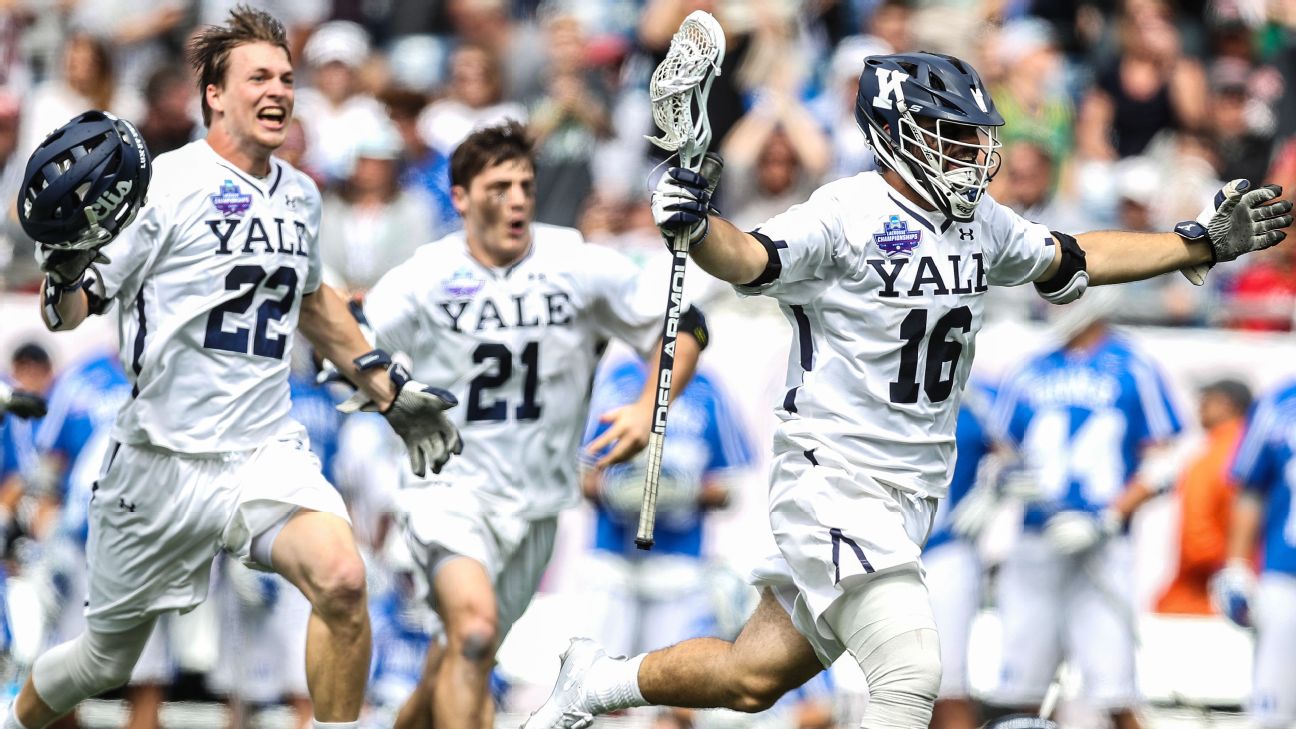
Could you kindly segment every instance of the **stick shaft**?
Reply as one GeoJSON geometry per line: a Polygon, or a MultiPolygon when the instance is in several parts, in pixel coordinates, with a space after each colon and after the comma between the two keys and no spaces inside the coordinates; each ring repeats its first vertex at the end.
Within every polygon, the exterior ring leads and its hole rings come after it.
{"type": "Polygon", "coordinates": [[[653,546],[656,510],[656,501],[660,475],[679,323],[683,308],[683,288],[687,262],[689,243],[687,233],[672,235],[672,262],[665,320],[663,324],[662,342],[657,371],[653,418],[647,456],[648,460],[643,488],[639,523],[635,541],[638,548],[646,550],[653,546]]]}

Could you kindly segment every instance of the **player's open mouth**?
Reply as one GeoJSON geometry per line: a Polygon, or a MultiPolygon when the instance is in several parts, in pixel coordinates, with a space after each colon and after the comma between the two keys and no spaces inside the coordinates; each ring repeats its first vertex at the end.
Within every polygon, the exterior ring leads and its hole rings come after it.
{"type": "Polygon", "coordinates": [[[510,221],[507,226],[510,235],[516,237],[521,237],[525,234],[526,228],[526,222],[523,218],[510,221]]]}
{"type": "Polygon", "coordinates": [[[283,127],[287,119],[287,115],[284,109],[277,107],[271,107],[260,110],[257,115],[257,119],[267,126],[273,129],[279,129],[283,127]]]}

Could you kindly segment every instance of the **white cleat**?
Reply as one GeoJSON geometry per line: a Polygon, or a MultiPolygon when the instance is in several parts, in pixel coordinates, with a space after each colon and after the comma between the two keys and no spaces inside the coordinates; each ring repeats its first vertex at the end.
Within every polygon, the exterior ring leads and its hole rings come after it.
{"type": "Polygon", "coordinates": [[[600,659],[606,657],[606,652],[592,640],[585,638],[573,638],[566,651],[562,654],[560,670],[554,688],[546,702],[529,717],[521,729],[585,729],[592,724],[596,712],[590,701],[584,686],[587,671],[600,659]]]}

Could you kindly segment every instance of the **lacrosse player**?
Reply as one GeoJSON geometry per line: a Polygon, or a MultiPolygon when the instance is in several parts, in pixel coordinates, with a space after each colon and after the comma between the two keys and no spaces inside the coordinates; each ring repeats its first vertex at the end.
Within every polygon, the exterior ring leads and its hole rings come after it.
{"type": "Polygon", "coordinates": [[[1296,383],[1287,382],[1260,400],[1254,409],[1230,472],[1241,488],[1235,503],[1228,545],[1228,562],[1212,581],[1212,593],[1218,610],[1237,625],[1256,629],[1253,689],[1247,710],[1254,725],[1270,729],[1296,725],[1296,656],[1291,649],[1296,639],[1296,510],[1293,506],[1293,493],[1296,487],[1296,383]],[[1263,550],[1262,570],[1257,582],[1251,559],[1258,544],[1263,550]]]}
{"type": "Polygon", "coordinates": [[[753,575],[764,591],[756,611],[734,643],[704,638],[628,659],[612,659],[591,641],[575,640],[566,653],[554,691],[526,728],[584,727],[593,715],[644,704],[761,710],[848,651],[866,675],[870,696],[862,725],[871,729],[927,728],[941,677],[939,646],[918,555],[949,480],[959,399],[968,375],[987,287],[1033,284],[1046,300],[1063,305],[1080,297],[1088,286],[1144,278],[1183,268],[1201,282],[1209,265],[1277,244],[1292,221],[1290,201],[1274,202],[1280,191],[1239,180],[1229,183],[1200,218],[1161,235],[1106,232],[1072,236],[1022,219],[984,193],[996,165],[997,127],[1004,124],[986,87],[969,64],[950,56],[916,53],[868,57],[860,78],[855,115],[882,168],[821,186],[809,199],[746,233],[710,212],[707,179],[686,169],[668,168],[652,198],[659,227],[691,236],[693,261],[746,294],[776,298],[794,328],[786,393],[780,404],[770,484],[770,522],[779,552],[753,575]]]}
{"type": "MultiPolygon", "coordinates": [[[[421,684],[403,709],[395,726],[446,729],[491,726],[488,680],[496,649],[529,603],[552,553],[559,511],[579,501],[577,460],[587,408],[586,400],[600,352],[610,338],[616,337],[645,357],[656,354],[664,311],[636,306],[639,268],[613,250],[585,244],[577,230],[532,223],[535,208],[533,146],[521,124],[510,123],[474,131],[451,155],[452,194],[465,228],[421,248],[410,260],[389,272],[367,294],[364,310],[379,345],[409,355],[414,376],[453,392],[463,403],[454,413],[465,440],[465,451],[438,478],[398,495],[414,559],[430,582],[428,597],[445,624],[447,644],[440,666],[428,664],[421,684]]],[[[635,403],[602,415],[609,429],[588,445],[589,452],[608,451],[594,464],[598,469],[627,459],[643,448],[648,439],[657,384],[650,380],[635,403]]],[[[706,336],[705,321],[697,308],[687,308],[680,319],[679,358],[673,386],[686,386],[706,336]]]]}
{"type": "Polygon", "coordinates": [[[307,673],[318,727],[356,727],[371,653],[364,573],[341,498],[324,479],[301,426],[289,418],[288,358],[292,331],[297,329],[380,409],[408,447],[415,472],[439,469],[458,446],[457,433],[443,411],[454,403],[391,366],[385,353],[371,351],[343,300],[320,281],[318,191],[305,175],[270,156],[283,141],[293,108],[293,73],[283,26],[266,13],[238,7],[224,26],[209,26],[193,38],[188,53],[198,79],[208,137],[151,161],[133,125],[99,111],[86,112],[50,135],[29,160],[19,203],[20,222],[39,245],[45,273],[42,313],[50,329],[67,330],[116,303],[120,351],[133,394],[118,418],[89,512],[87,631],[41,656],[2,726],[38,729],[73,709],[79,701],[125,682],[161,612],[191,609],[206,598],[212,560],[222,549],[262,569],[277,571],[305,594],[312,607],[308,638],[307,673]],[[152,176],[152,201],[143,202],[152,176]]]}
{"type": "Polygon", "coordinates": [[[1061,311],[1051,327],[1062,345],[1033,358],[1005,379],[991,427],[999,438],[1016,446],[1026,467],[1036,477],[1038,496],[1024,510],[1023,530],[1001,565],[997,583],[997,602],[1003,629],[1003,663],[995,703],[1031,710],[1037,710],[1062,659],[1070,659],[1083,675],[1085,700],[1094,708],[1110,714],[1118,729],[1137,728],[1133,583],[1133,552],[1126,528],[1134,510],[1154,493],[1139,472],[1146,453],[1177,435],[1183,429],[1164,380],[1152,362],[1112,329],[1107,321],[1121,303],[1115,289],[1101,289],[1061,311]]]}

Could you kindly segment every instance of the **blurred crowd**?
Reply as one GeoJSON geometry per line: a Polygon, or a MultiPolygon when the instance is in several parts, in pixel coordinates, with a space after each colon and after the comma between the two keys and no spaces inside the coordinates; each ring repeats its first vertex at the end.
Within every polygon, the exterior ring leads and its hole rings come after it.
{"type": "MultiPolygon", "coordinates": [[[[1296,75],[1296,0],[631,0],[260,0],[290,28],[296,68],[296,104],[290,138],[278,154],[314,177],[325,195],[320,244],[329,282],[358,296],[419,246],[459,227],[450,191],[448,155],[472,129],[507,119],[525,121],[538,141],[537,221],[580,228],[587,238],[642,258],[661,247],[647,204],[648,178],[661,161],[644,137],[653,133],[647,80],[683,17],[698,7],[714,12],[727,34],[728,53],[708,105],[716,145],[727,161],[717,207],[740,226],[750,227],[802,200],[818,185],[875,166],[853,114],[859,72],[867,55],[921,49],[956,54],[978,67],[1004,117],[1002,164],[990,192],[1023,215],[1068,233],[1110,228],[1161,232],[1197,215],[1224,181],[1242,177],[1296,187],[1296,98],[1284,88],[1296,75]]],[[[106,109],[136,122],[155,156],[204,136],[196,84],[182,57],[186,40],[198,26],[222,21],[234,0],[12,0],[0,3],[0,197],[13,204],[27,156],[48,132],[87,107],[106,109]]],[[[411,568],[388,537],[399,458],[374,421],[334,414],[332,395],[311,385],[310,362],[299,362],[293,402],[333,480],[348,496],[360,537],[385,566],[375,597],[376,628],[390,634],[375,662],[375,702],[400,702],[417,670],[428,637],[405,574],[411,568]]],[[[1146,324],[1290,332],[1296,319],[1296,247],[1281,245],[1215,272],[1201,288],[1174,274],[1131,286],[1113,320],[1146,324]]],[[[67,412],[26,434],[0,433],[32,444],[16,477],[37,483],[0,491],[0,536],[66,531],[75,544],[78,515],[58,512],[79,483],[72,469],[91,432],[111,421],[113,398],[105,396],[77,422],[67,412]],[[82,423],[83,434],[62,434],[64,422],[82,423]]],[[[111,355],[66,366],[55,385],[55,365],[39,345],[10,352],[12,378],[60,403],[58,388],[86,387],[124,397],[111,355]]],[[[0,292],[33,293],[40,275],[12,207],[0,222],[0,292]]],[[[223,616],[266,610],[286,600],[275,583],[230,566],[221,576],[235,586],[223,616]]],[[[1027,288],[988,301],[989,320],[1044,318],[1044,304],[1027,288]]],[[[1168,612],[1208,613],[1204,580],[1180,576],[1161,607],[1168,612]]],[[[1235,418],[1251,395],[1218,383],[1201,398],[1225,397],[1230,417],[1202,422],[1203,431],[1235,418]]],[[[1223,562],[1218,523],[1213,547],[1179,555],[1184,564],[1205,559],[1209,575],[1223,562]]],[[[831,727],[812,693],[799,706],[801,727],[831,727]]],[[[688,584],[728,585],[713,573],[695,571],[688,584]]],[[[1218,499],[1203,496],[1198,510],[1219,517],[1218,499]]],[[[661,726],[687,726],[687,718],[667,717],[661,726]]],[[[766,450],[761,433],[752,433],[752,449],[766,450]]],[[[284,686],[281,693],[301,699],[300,687],[284,686]]],[[[154,694],[143,693],[135,701],[146,708],[154,694]]],[[[248,670],[237,659],[225,672],[248,670]]]]}

